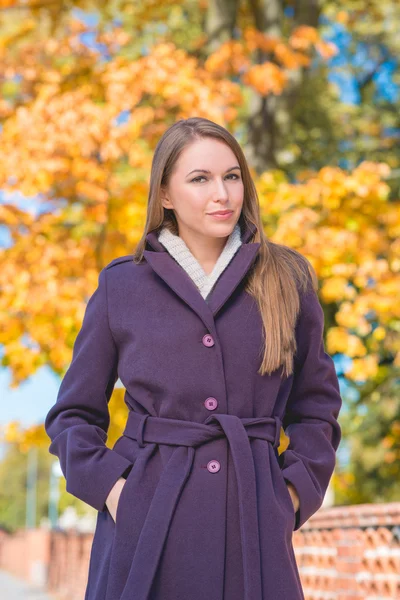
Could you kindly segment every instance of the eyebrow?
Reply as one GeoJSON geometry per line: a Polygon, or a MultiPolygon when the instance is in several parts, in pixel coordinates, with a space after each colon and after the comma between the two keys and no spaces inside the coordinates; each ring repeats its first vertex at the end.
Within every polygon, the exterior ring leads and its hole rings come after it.
{"type": "MultiPolygon", "coordinates": [[[[211,171],[202,169],[195,169],[193,170],[187,174],[187,176],[194,172],[201,172],[209,174],[211,173],[211,171]]],[[[240,167],[238,166],[234,166],[230,168],[225,172],[229,172],[235,169],[239,169],[240,171],[240,167]]]]}

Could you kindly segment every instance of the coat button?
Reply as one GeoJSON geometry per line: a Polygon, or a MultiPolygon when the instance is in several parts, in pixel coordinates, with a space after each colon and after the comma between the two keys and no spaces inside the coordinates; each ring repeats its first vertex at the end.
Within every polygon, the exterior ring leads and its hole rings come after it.
{"type": "Polygon", "coordinates": [[[209,410],[214,410],[217,408],[218,404],[217,400],[213,397],[210,397],[206,399],[204,403],[206,408],[209,410]]]}
{"type": "Polygon", "coordinates": [[[219,462],[220,461],[214,460],[210,460],[207,465],[207,470],[208,468],[209,472],[214,473],[218,472],[220,470],[221,466],[219,462]]]}
{"type": "Polygon", "coordinates": [[[210,347],[214,345],[214,341],[213,337],[209,334],[207,334],[203,336],[202,341],[205,346],[210,347]]]}

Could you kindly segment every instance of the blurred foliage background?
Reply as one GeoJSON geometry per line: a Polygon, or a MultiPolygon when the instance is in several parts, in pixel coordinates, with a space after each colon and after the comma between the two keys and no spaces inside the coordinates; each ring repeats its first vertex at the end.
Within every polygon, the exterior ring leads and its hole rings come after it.
{"type": "MultiPolygon", "coordinates": [[[[400,418],[399,372],[400,368],[400,97],[399,90],[400,8],[396,0],[258,0],[157,0],[123,1],[0,0],[0,225],[10,241],[0,247],[0,340],[3,350],[1,365],[12,373],[12,387],[18,387],[45,364],[62,378],[69,363],[88,299],[97,285],[98,271],[113,258],[133,252],[144,226],[152,152],[163,131],[181,117],[204,116],[221,124],[234,134],[244,149],[258,190],[266,234],[273,240],[296,248],[312,262],[320,280],[320,298],[325,314],[325,345],[337,364],[344,404],[340,419],[344,432],[333,482],[336,504],[391,501],[399,498],[400,418]]],[[[38,519],[48,510],[49,441],[42,425],[23,429],[15,420],[1,432],[8,449],[0,465],[0,523],[12,528],[24,525],[26,464],[29,448],[39,447],[38,519]]],[[[122,388],[115,388],[110,404],[111,420],[108,442],[111,446],[123,430],[126,414],[122,388]]],[[[60,508],[75,504],[81,512],[87,509],[63,487],[60,508]]]]}

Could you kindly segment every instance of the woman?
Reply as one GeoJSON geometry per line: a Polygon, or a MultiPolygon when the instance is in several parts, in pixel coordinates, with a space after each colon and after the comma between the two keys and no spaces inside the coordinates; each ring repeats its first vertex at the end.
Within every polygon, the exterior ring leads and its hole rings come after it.
{"type": "Polygon", "coordinates": [[[59,457],[69,492],[98,510],[85,600],[299,600],[304,598],[292,544],[292,536],[321,505],[334,468],[341,432],[337,419],[342,402],[334,365],[323,344],[323,313],[317,295],[317,277],[310,263],[297,251],[270,241],[264,235],[256,191],[240,146],[228,131],[205,118],[192,118],[174,123],[159,140],[153,159],[146,226],[135,253],[117,258],[100,271],[98,286],[87,305],[83,323],[75,343],[72,362],[62,381],[57,400],[46,417],[45,428],[51,439],[50,452],[59,457]],[[112,449],[105,446],[109,421],[108,402],[118,376],[126,389],[125,401],[130,411],[125,430],[112,449]],[[291,441],[284,453],[278,452],[281,424],[291,441]]]}

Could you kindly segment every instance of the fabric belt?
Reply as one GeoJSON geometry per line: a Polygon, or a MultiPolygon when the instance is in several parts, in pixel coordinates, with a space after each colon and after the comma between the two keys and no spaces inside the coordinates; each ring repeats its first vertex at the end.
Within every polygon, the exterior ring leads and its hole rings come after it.
{"type": "Polygon", "coordinates": [[[130,411],[124,432],[125,436],[136,440],[141,448],[147,443],[162,444],[177,446],[164,468],[151,502],[149,512],[140,535],[124,591],[120,600],[148,600],[157,567],[178,499],[191,470],[196,448],[211,441],[224,437],[228,440],[237,479],[244,580],[244,600],[262,600],[262,583],[255,470],[253,456],[249,439],[262,439],[271,443],[275,448],[279,447],[281,423],[280,417],[242,418],[227,414],[210,414],[204,423],[151,416],[130,411]],[[154,536],[156,530],[160,535],[154,536]]]}

